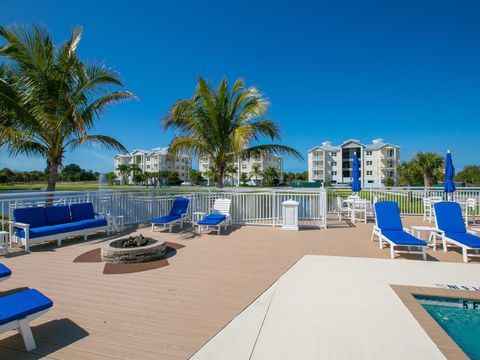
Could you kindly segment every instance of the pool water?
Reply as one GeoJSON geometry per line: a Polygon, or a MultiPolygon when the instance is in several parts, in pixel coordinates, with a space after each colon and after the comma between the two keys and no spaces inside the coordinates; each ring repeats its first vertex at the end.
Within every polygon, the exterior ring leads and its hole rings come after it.
{"type": "Polygon", "coordinates": [[[465,353],[469,357],[474,360],[480,360],[480,301],[476,301],[459,299],[437,298],[429,297],[416,297],[424,308],[450,336],[465,353]]]}

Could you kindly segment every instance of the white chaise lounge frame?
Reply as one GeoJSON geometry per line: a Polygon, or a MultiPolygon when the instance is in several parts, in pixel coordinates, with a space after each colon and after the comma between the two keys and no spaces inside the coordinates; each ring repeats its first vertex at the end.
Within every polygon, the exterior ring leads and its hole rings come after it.
{"type": "MultiPolygon", "coordinates": [[[[377,236],[379,240],[379,245],[380,249],[383,249],[383,243],[385,242],[389,244],[390,248],[390,256],[393,260],[395,257],[395,252],[398,253],[421,254],[423,260],[426,260],[426,250],[427,246],[403,245],[398,245],[393,242],[383,235],[380,228],[375,225],[372,232],[371,241],[374,241],[375,236],[377,236]],[[402,248],[406,247],[408,250],[399,250],[394,248],[402,248]],[[411,248],[417,248],[420,250],[414,250],[411,248]]],[[[410,233],[409,229],[403,227],[403,231],[410,233]]]]}
{"type": "Polygon", "coordinates": [[[36,349],[36,344],[31,330],[30,323],[37,318],[46,313],[50,309],[46,309],[27,316],[25,318],[14,320],[10,322],[0,325],[0,333],[2,333],[13,330],[17,330],[21,335],[23,339],[25,346],[26,350],[29,351],[36,349]]]}
{"type": "Polygon", "coordinates": [[[216,214],[225,215],[225,219],[218,224],[214,225],[202,225],[198,224],[198,232],[201,233],[202,227],[206,228],[213,227],[217,229],[218,236],[220,233],[222,224],[225,230],[227,229],[227,226],[232,224],[232,220],[230,212],[231,203],[231,199],[217,198],[215,201],[212,209],[210,214],[216,214]]]}

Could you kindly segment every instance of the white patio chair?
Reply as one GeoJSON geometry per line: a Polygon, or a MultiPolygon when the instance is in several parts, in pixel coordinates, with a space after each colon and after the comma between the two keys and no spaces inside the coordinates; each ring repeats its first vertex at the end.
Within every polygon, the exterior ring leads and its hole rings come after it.
{"type": "Polygon", "coordinates": [[[473,221],[473,224],[476,224],[476,212],[477,208],[476,199],[474,198],[468,198],[466,199],[465,208],[465,222],[468,227],[469,221],[469,216],[471,216],[473,221]]]}
{"type": "Polygon", "coordinates": [[[336,198],[336,208],[334,212],[337,214],[338,214],[338,220],[341,220],[342,215],[346,215],[347,219],[350,215],[350,208],[339,195],[336,198]]]}

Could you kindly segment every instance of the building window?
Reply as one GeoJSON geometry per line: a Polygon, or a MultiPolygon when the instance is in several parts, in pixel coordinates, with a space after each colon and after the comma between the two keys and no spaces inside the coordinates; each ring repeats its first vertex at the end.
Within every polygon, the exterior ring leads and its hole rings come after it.
{"type": "Polygon", "coordinates": [[[150,156],[147,156],[146,159],[147,162],[151,161],[150,160],[150,156]]]}
{"type": "Polygon", "coordinates": [[[150,165],[147,165],[147,169],[150,169],[150,165]]]}
{"type": "Polygon", "coordinates": [[[331,155],[332,157],[336,157],[337,155],[337,153],[336,152],[332,152],[331,155]]]}
{"type": "Polygon", "coordinates": [[[372,161],[366,161],[366,165],[370,166],[374,163],[372,161]]]}
{"type": "Polygon", "coordinates": [[[337,162],[336,161],[332,161],[331,165],[334,166],[338,165],[337,164],[337,162]]]}
{"type": "Polygon", "coordinates": [[[366,171],[366,175],[371,175],[369,176],[373,175],[373,171],[366,171]]]}
{"type": "Polygon", "coordinates": [[[337,175],[337,171],[332,171],[332,175],[335,176],[337,175]]]}
{"type": "Polygon", "coordinates": [[[372,184],[374,183],[374,180],[368,180],[367,183],[372,184]]]}
{"type": "Polygon", "coordinates": [[[366,151],[366,155],[369,156],[373,155],[372,154],[372,151],[368,150],[370,151],[366,151]]]}
{"type": "Polygon", "coordinates": [[[242,164],[242,169],[245,170],[247,169],[247,165],[246,164],[242,164]]]}

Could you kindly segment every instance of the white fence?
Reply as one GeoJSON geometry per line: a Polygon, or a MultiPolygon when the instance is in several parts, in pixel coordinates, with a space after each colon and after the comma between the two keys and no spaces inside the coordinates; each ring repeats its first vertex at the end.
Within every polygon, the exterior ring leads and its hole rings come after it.
{"type": "Polygon", "coordinates": [[[280,226],[282,222],[282,201],[293,199],[299,202],[299,226],[325,228],[327,223],[327,190],[319,189],[317,190],[296,190],[280,191],[276,190],[254,191],[210,191],[188,192],[169,192],[152,190],[130,191],[95,191],[59,192],[52,193],[40,192],[0,194],[0,213],[2,221],[2,229],[6,229],[8,219],[12,219],[12,213],[15,208],[34,206],[43,206],[47,204],[69,204],[85,202],[92,202],[96,212],[114,215],[124,215],[124,224],[135,224],[147,222],[152,218],[162,216],[168,213],[175,197],[184,196],[192,199],[189,208],[190,215],[194,212],[208,213],[211,209],[216,198],[228,198],[232,200],[231,207],[232,222],[237,224],[254,225],[280,226]]]}
{"type": "MultiPolygon", "coordinates": [[[[458,188],[453,194],[448,195],[443,192],[443,188],[437,187],[428,188],[418,187],[407,187],[375,188],[365,187],[359,194],[360,197],[372,201],[376,200],[381,201],[394,201],[398,203],[402,214],[409,215],[423,215],[423,197],[441,197],[446,200],[463,202],[467,199],[472,198],[476,199],[477,209],[477,213],[479,213],[478,207],[480,200],[480,188],[472,187],[466,187],[458,188]]],[[[350,192],[350,188],[330,188],[329,193],[328,209],[330,213],[336,209],[336,205],[335,196],[345,197],[350,192]]]]}

